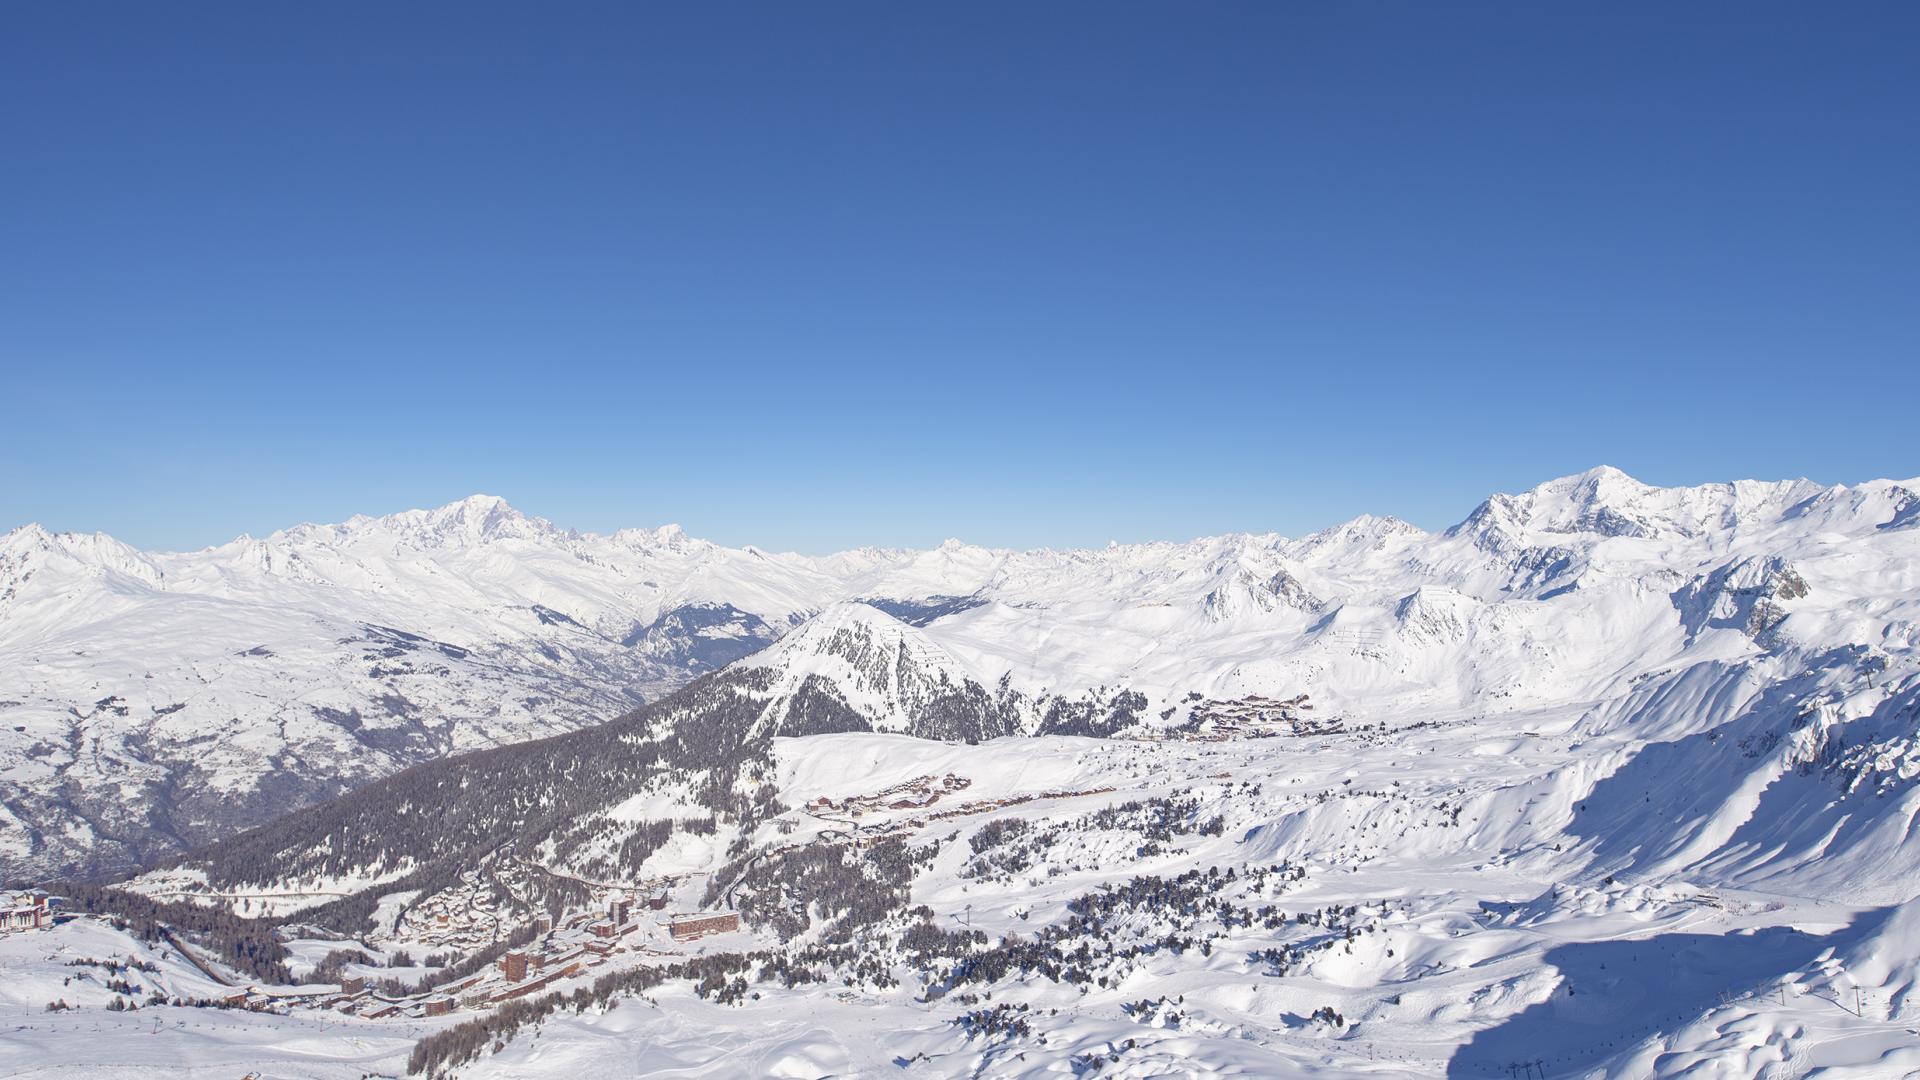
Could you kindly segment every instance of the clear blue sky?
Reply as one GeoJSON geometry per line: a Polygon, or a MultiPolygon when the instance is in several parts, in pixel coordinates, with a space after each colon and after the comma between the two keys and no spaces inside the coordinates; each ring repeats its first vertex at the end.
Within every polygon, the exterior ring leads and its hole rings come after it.
{"type": "Polygon", "coordinates": [[[1607,462],[1656,484],[1806,475],[1829,483],[1920,473],[1920,4],[1881,4],[725,4],[141,3],[16,3],[0,34],[0,524],[108,531],[143,546],[198,547],[239,533],[496,493],[562,524],[594,530],[671,521],[721,541],[817,551],[863,543],[1086,544],[1242,530],[1305,531],[1367,510],[1447,525],[1485,495],[1607,462]]]}

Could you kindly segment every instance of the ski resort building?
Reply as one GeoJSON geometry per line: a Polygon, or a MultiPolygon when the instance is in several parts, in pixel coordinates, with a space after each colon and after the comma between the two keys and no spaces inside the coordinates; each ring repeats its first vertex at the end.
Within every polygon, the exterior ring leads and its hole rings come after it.
{"type": "Polygon", "coordinates": [[[536,992],[560,980],[580,974],[584,969],[583,962],[575,961],[524,984],[511,986],[496,991],[490,999],[490,1004],[496,1004],[536,992]]]}
{"type": "Polygon", "coordinates": [[[689,941],[709,934],[733,931],[739,929],[739,915],[734,913],[682,916],[670,920],[668,927],[671,938],[676,941],[689,941]]]}
{"type": "Polygon", "coordinates": [[[8,932],[41,929],[51,925],[51,916],[48,897],[45,893],[36,892],[24,894],[16,894],[9,898],[6,907],[0,909],[0,931],[8,932]]]}

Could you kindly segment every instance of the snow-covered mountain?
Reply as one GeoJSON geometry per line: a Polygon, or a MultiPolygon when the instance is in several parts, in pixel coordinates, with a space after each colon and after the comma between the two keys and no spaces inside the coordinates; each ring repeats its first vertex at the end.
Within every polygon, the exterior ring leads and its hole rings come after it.
{"type": "Polygon", "coordinates": [[[1920,521],[1913,482],[1826,488],[1803,481],[1657,489],[1605,468],[1489,499],[1451,530],[1434,535],[1390,518],[1366,517],[1299,539],[1249,534],[1081,551],[995,551],[951,541],[929,552],[864,549],[820,558],[720,547],[670,527],[600,536],[567,531],[481,495],[438,509],[294,529],[191,553],[143,553],[104,536],[54,535],[30,525],[0,539],[0,873],[12,877],[122,868],[232,832],[427,759],[557,733],[606,720],[734,661],[765,673],[774,724],[789,732],[864,727],[950,738],[1193,724],[1207,702],[1307,693],[1322,711],[1506,710],[1618,697],[1639,678],[1678,664],[1812,654],[1852,644],[1878,652],[1912,645],[1920,521]]]}
{"type": "Polygon", "coordinates": [[[1445,533],[1429,534],[1394,519],[1364,518],[1300,539],[1247,535],[1081,552],[1003,553],[963,606],[930,621],[892,619],[864,604],[829,607],[810,625],[743,663],[780,670],[782,687],[838,693],[877,730],[911,730],[917,698],[901,691],[902,680],[982,686],[997,699],[1027,703],[1009,731],[1039,732],[1046,701],[1107,687],[1143,694],[1148,725],[1187,723],[1195,701],[1307,693],[1323,708],[1400,715],[1438,708],[1487,712],[1615,698],[1649,674],[1710,658],[1730,662],[1816,653],[1852,644],[1875,650],[1910,648],[1915,630],[1920,536],[1912,522],[1914,482],[1826,488],[1802,481],[1659,490],[1614,470],[1598,469],[1513,496],[1495,495],[1445,533]]]}
{"type": "MultiPolygon", "coordinates": [[[[566,534],[488,503],[279,535],[276,578],[226,548],[184,556],[143,556],[100,538],[8,537],[0,649],[21,650],[21,612],[52,632],[61,598],[82,616],[50,658],[178,620],[148,654],[202,647],[213,700],[341,701],[325,693],[433,699],[447,743],[418,747],[420,758],[468,748],[175,859],[129,882],[232,962],[236,985],[330,956],[369,976],[427,976],[434,987],[395,992],[392,1006],[441,1032],[411,1052],[419,1072],[471,1060],[461,1075],[624,1075],[635,1045],[685,1071],[966,1076],[1233,1074],[1367,1076],[1898,1076],[1920,1068],[1920,619],[1920,483],[1746,483],[1660,490],[1606,468],[1490,499],[1444,533],[1368,517],[1305,537],[1235,536],[1084,551],[860,551],[817,559],[721,549],[670,533],[566,534]],[[428,689],[460,687],[467,700],[537,677],[551,700],[490,714],[428,689]],[[614,896],[641,894],[667,905],[605,940],[587,926],[614,896]],[[551,965],[534,986],[483,965],[511,940],[551,965]],[[676,911],[737,913],[741,926],[697,942],[670,931],[676,911]],[[288,956],[273,951],[219,920],[268,912],[288,956]],[[530,742],[508,720],[564,728],[593,716],[592,694],[619,718],[530,742]],[[628,711],[623,677],[677,690],[628,711]],[[246,658],[251,624],[286,627],[246,658]],[[442,1019],[427,1002],[456,990],[458,1008],[442,1019]],[[604,1009],[645,989],[644,1006],[604,1009]]],[[[386,1002],[341,1003],[330,986],[249,991],[278,1014],[259,1028],[208,1020],[208,1055],[273,1061],[269,1034],[322,1048],[296,1068],[341,1077],[402,1067],[386,1002]],[[363,1042],[310,1038],[333,1023],[363,1042]]],[[[10,1063],[88,1068],[135,1058],[145,1027],[101,1019],[53,1017],[10,1063]]],[[[200,993],[190,970],[222,971],[163,934],[142,946],[83,921],[61,948],[150,952],[162,993],[200,993]]],[[[272,721],[179,740],[176,761],[272,748],[264,778],[299,773],[312,759],[284,749],[290,728],[272,721]]],[[[90,773],[44,750],[11,769],[25,793],[41,757],[73,774],[66,787],[182,806],[95,751],[90,773]]],[[[80,748],[190,712],[146,720],[123,696],[64,719],[80,748]]],[[[20,951],[0,961],[21,1005],[58,992],[65,971],[20,951]]],[[[71,671],[114,670],[76,655],[71,671]]],[[[148,734],[111,745],[149,752],[148,734]]]]}
{"type": "MultiPolygon", "coordinates": [[[[143,553],[104,536],[55,535],[30,525],[0,538],[0,762],[5,771],[0,827],[0,877],[123,867],[263,821],[422,760],[574,729],[611,718],[772,641],[835,586],[813,561],[730,549],[688,538],[675,527],[586,537],[518,513],[497,498],[478,496],[435,510],[298,528],[191,553],[143,553]]],[[[851,569],[886,557],[841,559],[851,569]]]]}

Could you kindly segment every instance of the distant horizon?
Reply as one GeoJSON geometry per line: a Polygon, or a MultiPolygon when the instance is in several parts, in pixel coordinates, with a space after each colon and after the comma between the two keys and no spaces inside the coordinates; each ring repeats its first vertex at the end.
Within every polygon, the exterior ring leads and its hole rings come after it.
{"type": "Polygon", "coordinates": [[[550,14],[492,5],[331,5],[298,13],[223,0],[181,7],[109,1],[13,11],[0,51],[0,133],[10,157],[0,176],[0,519],[112,534],[147,548],[190,549],[286,524],[492,491],[581,528],[669,520],[716,541],[820,552],[867,544],[917,548],[962,531],[1001,548],[1088,547],[1182,534],[1303,531],[1371,511],[1436,526],[1485,496],[1606,462],[1667,487],[1749,476],[1866,477],[1920,473],[1901,403],[1920,398],[1920,138],[1914,137],[1920,5],[1457,5],[1111,4],[568,6],[550,14]]]}
{"type": "Polygon", "coordinates": [[[713,536],[675,521],[637,522],[585,528],[523,506],[510,497],[482,490],[432,505],[418,505],[378,512],[360,511],[335,519],[307,518],[258,531],[246,530],[188,548],[141,544],[109,529],[60,529],[39,521],[22,522],[0,529],[0,537],[35,525],[53,535],[103,535],[149,554],[191,554],[250,539],[259,540],[296,528],[341,526],[355,519],[375,521],[407,514],[440,512],[474,500],[496,499],[521,516],[541,521],[565,533],[603,537],[627,530],[654,532],[676,529],[689,538],[739,550],[756,550],[771,554],[821,558],[866,548],[925,551],[956,542],[968,547],[1009,552],[1097,550],[1112,545],[1185,544],[1228,536],[1276,535],[1292,541],[1366,518],[1401,521],[1429,533],[1440,533],[1464,521],[1482,502],[1496,494],[1519,495],[1557,481],[1572,479],[1611,468],[1649,488],[1674,489],[1745,483],[1778,484],[1804,482],[1827,488],[1859,486],[1879,482],[1903,483],[1920,480],[1920,476],[1883,475],[1857,480],[1824,481],[1808,477],[1744,477],[1687,484],[1654,484],[1628,471],[1604,464],[1573,472],[1557,475],[1517,488],[1487,491],[1454,517],[1432,525],[1389,510],[1367,510],[1305,529],[1231,529],[1211,532],[1126,539],[1112,538],[1100,543],[1005,544],[974,540],[956,533],[931,542],[903,544],[861,543],[824,550],[809,550],[713,536]]]}

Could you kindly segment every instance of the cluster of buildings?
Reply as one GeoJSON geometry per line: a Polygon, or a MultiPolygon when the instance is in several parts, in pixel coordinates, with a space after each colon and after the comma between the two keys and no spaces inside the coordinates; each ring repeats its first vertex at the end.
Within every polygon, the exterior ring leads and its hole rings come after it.
{"type": "Polygon", "coordinates": [[[549,913],[534,917],[535,940],[524,947],[508,951],[491,967],[416,994],[396,997],[373,992],[364,978],[344,978],[337,992],[274,993],[255,986],[236,994],[235,1006],[264,1009],[293,1004],[329,1009],[370,1019],[444,1016],[460,1010],[490,1009],[510,1000],[543,991],[564,980],[587,973],[626,953],[647,953],[664,957],[675,954],[650,948],[647,943],[663,928],[673,943],[740,929],[737,913],[700,913],[650,916],[665,909],[669,895],[663,889],[641,896],[613,895],[602,908],[578,912],[558,921],[549,913]]]}
{"type": "Polygon", "coordinates": [[[1343,727],[1338,719],[1322,719],[1304,715],[1312,709],[1306,693],[1290,699],[1274,699],[1256,694],[1233,700],[1206,700],[1194,706],[1189,714],[1189,730],[1183,737],[1188,741],[1226,741],[1230,739],[1320,735],[1339,731],[1343,727]]]}
{"type": "MultiPolygon", "coordinates": [[[[866,848],[894,838],[911,834],[933,822],[981,814],[1036,801],[1074,798],[1111,793],[1115,788],[1108,786],[1082,790],[1057,789],[986,799],[976,799],[933,812],[889,819],[857,827],[852,843],[857,848],[866,848]]],[[[918,810],[932,807],[945,795],[971,787],[971,779],[951,774],[940,777],[922,776],[871,794],[836,800],[823,796],[808,803],[807,810],[816,813],[840,811],[854,820],[879,810],[918,810]]],[[[774,854],[795,850],[804,845],[793,844],[771,849],[774,854]]]]}
{"type": "MultiPolygon", "coordinates": [[[[556,926],[552,915],[539,916],[534,924],[541,937],[527,947],[506,952],[494,967],[440,987],[420,1005],[420,1016],[440,1016],[461,1008],[487,1008],[549,988],[553,984],[600,966],[619,953],[649,951],[642,942],[647,936],[647,922],[638,916],[639,910],[658,911],[666,907],[667,893],[658,890],[642,900],[615,894],[602,912],[580,912],[556,926]]],[[[673,915],[661,920],[673,942],[691,941],[707,934],[738,930],[740,925],[737,913],[673,915]]]]}
{"type": "Polygon", "coordinates": [[[488,900],[478,895],[479,889],[441,895],[408,911],[396,928],[400,935],[427,947],[464,952],[484,947],[495,939],[500,930],[500,915],[488,900]]]}
{"type": "Polygon", "coordinates": [[[950,773],[943,776],[921,776],[889,787],[879,792],[836,800],[823,795],[807,806],[813,812],[833,811],[843,812],[854,818],[882,809],[899,810],[921,809],[932,806],[944,796],[968,788],[972,782],[969,778],[950,773]]]}
{"type": "Polygon", "coordinates": [[[905,824],[915,829],[923,827],[930,822],[980,814],[1042,800],[1054,800],[1092,796],[1111,793],[1116,789],[1110,786],[1088,789],[1052,789],[998,798],[972,801],[950,809],[911,819],[905,824]]]}
{"type": "Polygon", "coordinates": [[[337,991],[316,990],[310,987],[268,987],[257,985],[234,989],[218,1000],[222,1006],[257,1012],[282,1013],[295,1006],[329,1009],[345,1013],[367,1016],[389,1016],[401,1013],[401,1006],[388,999],[383,1000],[372,994],[365,977],[350,977],[342,980],[337,991]]]}

